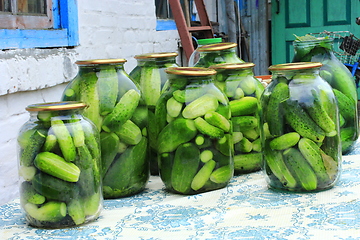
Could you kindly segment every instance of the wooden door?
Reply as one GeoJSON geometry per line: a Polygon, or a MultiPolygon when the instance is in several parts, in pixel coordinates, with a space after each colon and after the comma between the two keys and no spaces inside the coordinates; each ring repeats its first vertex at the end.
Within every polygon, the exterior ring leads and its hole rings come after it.
{"type": "Polygon", "coordinates": [[[271,40],[271,56],[272,64],[275,64],[291,62],[294,54],[292,43],[295,38],[293,34],[300,36],[302,36],[308,33],[316,33],[325,31],[349,31],[359,38],[360,38],[360,26],[356,24],[356,18],[360,16],[360,0],[276,0],[272,0],[271,13],[271,40]]]}

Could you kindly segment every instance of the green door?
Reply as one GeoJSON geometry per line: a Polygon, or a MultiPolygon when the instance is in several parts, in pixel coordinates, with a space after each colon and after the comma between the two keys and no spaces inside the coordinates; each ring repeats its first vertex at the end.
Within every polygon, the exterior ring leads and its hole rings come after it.
{"type": "Polygon", "coordinates": [[[360,38],[360,26],[356,24],[356,18],[360,16],[360,0],[276,0],[272,0],[271,22],[272,34],[272,60],[272,64],[286,63],[291,62],[294,54],[292,43],[295,38],[293,34],[300,36],[310,33],[316,33],[323,32],[324,30],[332,32],[335,31],[349,31],[354,34],[357,38],[360,38]]]}

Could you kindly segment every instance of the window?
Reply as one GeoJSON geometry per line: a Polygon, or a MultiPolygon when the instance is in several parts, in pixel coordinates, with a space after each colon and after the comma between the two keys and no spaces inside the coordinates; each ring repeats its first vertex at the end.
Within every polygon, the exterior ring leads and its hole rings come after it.
{"type": "Polygon", "coordinates": [[[160,31],[165,30],[177,30],[175,22],[173,19],[169,3],[169,0],[155,0],[156,12],[157,21],[157,25],[156,30],[160,31]]]}
{"type": "Polygon", "coordinates": [[[77,5],[76,0],[0,0],[0,49],[47,47],[52,47],[73,46],[78,45],[78,33],[77,10],[77,5]]]}

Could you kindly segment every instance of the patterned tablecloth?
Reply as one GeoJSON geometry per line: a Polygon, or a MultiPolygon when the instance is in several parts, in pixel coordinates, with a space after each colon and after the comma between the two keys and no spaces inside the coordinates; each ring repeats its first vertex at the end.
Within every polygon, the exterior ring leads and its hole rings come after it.
{"type": "Polygon", "coordinates": [[[0,239],[152,239],[289,239],[323,239],[327,240],[336,239],[360,239],[360,155],[349,155],[343,157],[343,171],[339,182],[334,188],[322,192],[305,194],[276,192],[268,189],[262,172],[258,172],[234,177],[229,186],[223,189],[191,196],[183,196],[165,192],[160,178],[152,176],[145,191],[135,196],[116,200],[106,200],[101,215],[97,221],[81,226],[73,228],[50,230],[37,229],[27,226],[19,206],[19,199],[0,207],[0,239]]]}

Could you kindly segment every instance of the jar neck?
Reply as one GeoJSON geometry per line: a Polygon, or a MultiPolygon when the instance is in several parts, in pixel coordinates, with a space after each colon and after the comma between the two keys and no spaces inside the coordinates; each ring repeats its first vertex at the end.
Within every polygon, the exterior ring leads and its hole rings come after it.
{"type": "Polygon", "coordinates": [[[112,69],[120,70],[124,70],[124,63],[117,63],[115,64],[95,64],[83,65],[79,65],[79,73],[94,72],[94,71],[96,72],[101,70],[112,69]]]}
{"type": "Polygon", "coordinates": [[[232,48],[228,49],[213,51],[203,51],[199,52],[200,54],[200,56],[208,54],[219,54],[217,55],[222,54],[236,54],[235,49],[236,48],[232,48]]]}
{"type": "Polygon", "coordinates": [[[248,76],[254,76],[253,70],[252,66],[251,68],[232,69],[221,69],[217,70],[217,73],[222,74],[231,75],[248,76]]]}
{"type": "Polygon", "coordinates": [[[167,64],[176,64],[176,58],[174,57],[162,57],[160,58],[151,58],[137,59],[137,65],[142,67],[143,66],[151,66],[161,68],[166,67],[167,64]]]}
{"type": "Polygon", "coordinates": [[[206,76],[183,76],[173,75],[169,75],[169,85],[177,89],[182,89],[187,87],[203,85],[207,85],[214,84],[214,75],[206,76]]]}
{"type": "Polygon", "coordinates": [[[30,118],[34,120],[35,121],[45,122],[49,122],[55,118],[55,117],[64,120],[76,119],[80,119],[84,118],[82,116],[83,109],[69,109],[71,110],[47,111],[30,111],[30,118]]]}
{"type": "Polygon", "coordinates": [[[310,81],[316,78],[317,77],[319,77],[320,68],[310,68],[312,69],[307,69],[289,70],[276,70],[272,71],[273,78],[283,77],[289,80],[290,82],[296,75],[296,78],[300,77],[304,80],[308,80],[310,81]]]}

